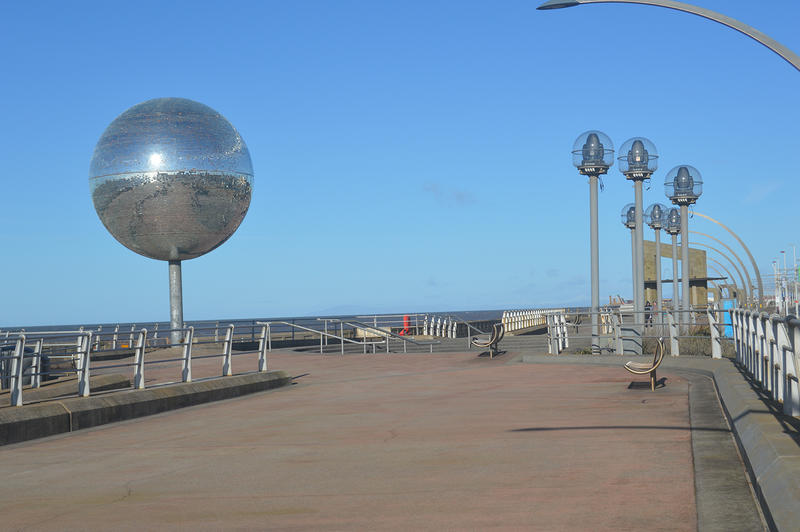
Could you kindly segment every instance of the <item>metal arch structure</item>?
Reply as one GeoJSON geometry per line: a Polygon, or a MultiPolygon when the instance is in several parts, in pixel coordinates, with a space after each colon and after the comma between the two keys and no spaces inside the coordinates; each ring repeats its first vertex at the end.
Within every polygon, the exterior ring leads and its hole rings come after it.
{"type": "Polygon", "coordinates": [[[746,266],[739,256],[725,243],[719,239],[711,235],[702,232],[696,231],[689,231],[691,233],[703,236],[715,241],[723,246],[736,260],[741,267],[751,293],[755,290],[754,289],[750,275],[749,271],[747,270],[746,266]]]}
{"type": "Polygon", "coordinates": [[[694,242],[693,245],[701,246],[709,249],[717,253],[728,261],[740,277],[745,295],[748,301],[750,300],[751,294],[745,279],[745,277],[736,265],[734,261],[724,253],[718,249],[711,246],[707,244],[699,242],[694,242]]]}
{"type": "Polygon", "coordinates": [[[759,306],[763,304],[764,298],[763,284],[759,268],[749,249],[738,235],[725,225],[707,215],[694,211],[692,215],[696,215],[715,223],[724,229],[735,238],[745,251],[754,269],[758,291],[758,298],[759,306]]]}
{"type": "MultiPolygon", "coordinates": [[[[721,263],[712,257],[707,257],[708,260],[719,266],[722,270],[726,272],[727,276],[727,280],[736,288],[737,292],[737,301],[740,299],[738,294],[740,290],[735,278],[727,268],[721,263]]],[[[712,266],[710,267],[714,268],[718,275],[720,275],[718,270],[712,266]]]]}
{"type": "Polygon", "coordinates": [[[714,11],[685,3],[671,0],[550,0],[538,6],[537,10],[547,10],[571,7],[585,4],[610,3],[636,4],[662,7],[695,15],[716,22],[741,33],[763,45],[781,57],[800,72],[800,57],[787,47],[756,29],[735,19],[714,11]]]}

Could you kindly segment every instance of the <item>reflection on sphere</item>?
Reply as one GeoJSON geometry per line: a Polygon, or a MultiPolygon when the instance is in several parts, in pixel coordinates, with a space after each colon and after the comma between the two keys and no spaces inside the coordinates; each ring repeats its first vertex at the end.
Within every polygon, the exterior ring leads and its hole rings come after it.
{"type": "Polygon", "coordinates": [[[131,250],[151,258],[163,260],[183,260],[197,257],[212,250],[229,238],[238,227],[246,214],[251,199],[253,172],[249,153],[242,138],[231,124],[217,112],[202,104],[181,98],[159,98],[133,106],[110,124],[97,143],[90,169],[90,187],[95,208],[104,225],[116,239],[131,250]]]}

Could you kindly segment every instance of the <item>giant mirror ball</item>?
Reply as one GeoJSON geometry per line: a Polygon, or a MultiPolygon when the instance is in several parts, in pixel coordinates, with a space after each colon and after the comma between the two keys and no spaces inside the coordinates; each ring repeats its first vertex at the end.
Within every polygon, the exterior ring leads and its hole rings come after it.
{"type": "Polygon", "coordinates": [[[132,106],[111,122],[98,141],[90,165],[90,189],[95,209],[105,227],[124,246],[144,256],[160,260],[183,260],[198,257],[218,247],[232,235],[241,223],[249,207],[253,181],[253,169],[248,149],[236,129],[221,115],[206,105],[183,98],[157,98],[132,106]]]}

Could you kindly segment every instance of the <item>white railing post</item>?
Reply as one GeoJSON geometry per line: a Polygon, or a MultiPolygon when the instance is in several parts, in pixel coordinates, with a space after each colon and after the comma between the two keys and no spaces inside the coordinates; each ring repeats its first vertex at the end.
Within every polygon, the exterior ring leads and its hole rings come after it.
{"type": "Polygon", "coordinates": [[[667,312],[670,341],[670,348],[671,356],[679,356],[679,328],[675,321],[675,317],[673,312],[667,312]]]}
{"type": "Polygon", "coordinates": [[[732,330],[737,362],[741,365],[743,361],[742,331],[741,310],[736,309],[731,311],[730,316],[731,314],[732,330]]]}
{"type": "Polygon", "coordinates": [[[720,333],[715,313],[710,310],[707,311],[711,342],[712,359],[722,359],[722,353],[720,333]]]}
{"type": "Polygon", "coordinates": [[[620,317],[615,314],[611,314],[613,329],[615,348],[615,354],[620,355],[624,355],[623,339],[622,341],[621,328],[620,317]]]}
{"type": "Polygon", "coordinates": [[[112,339],[112,350],[116,350],[118,347],[118,341],[119,325],[118,323],[115,327],[114,332],[112,339]]]}
{"type": "Polygon", "coordinates": [[[80,362],[79,384],[79,388],[78,392],[80,397],[88,397],[90,394],[90,379],[91,341],[92,333],[90,332],[83,335],[79,336],[78,345],[79,346],[77,355],[80,362]]]}
{"type": "Polygon", "coordinates": [[[182,382],[192,382],[192,350],[194,326],[189,326],[183,341],[184,341],[182,363],[182,382]]]}
{"type": "Polygon", "coordinates": [[[764,379],[762,386],[772,397],[774,393],[775,382],[774,377],[774,367],[776,356],[776,345],[775,324],[770,320],[766,323],[765,330],[765,349],[766,353],[763,355],[765,367],[764,372],[764,379]]]}
{"type": "Polygon", "coordinates": [[[41,374],[43,367],[41,362],[43,346],[43,339],[40,338],[36,340],[33,356],[31,369],[32,377],[31,383],[33,388],[39,388],[41,383],[41,374]]]}
{"type": "Polygon", "coordinates": [[[23,406],[22,395],[22,386],[24,359],[24,353],[26,341],[25,335],[21,335],[17,338],[13,357],[11,361],[10,374],[10,402],[11,406],[23,406]]]}
{"type": "Polygon", "coordinates": [[[775,314],[772,318],[773,322],[777,325],[776,329],[777,335],[776,340],[777,346],[780,351],[782,375],[781,380],[783,391],[782,395],[783,405],[783,413],[790,416],[797,416],[800,412],[800,404],[798,400],[797,372],[794,366],[794,357],[792,351],[792,345],[788,329],[788,324],[775,314]]]}
{"type": "MultiPolygon", "coordinates": [[[[267,350],[269,330],[269,325],[262,325],[262,329],[259,344],[258,372],[267,372],[267,350]]],[[[327,342],[327,335],[326,337],[326,344],[327,342]]]]}
{"type": "Polygon", "coordinates": [[[223,376],[232,376],[232,347],[233,339],[234,325],[230,324],[227,328],[224,346],[224,359],[222,371],[223,376]]]}
{"type": "Polygon", "coordinates": [[[268,351],[271,352],[272,350],[272,345],[271,328],[271,324],[267,322],[266,326],[267,330],[267,335],[268,351]]]}
{"type": "MultiPolygon", "coordinates": [[[[787,334],[791,351],[791,356],[793,363],[794,375],[798,378],[797,372],[800,367],[800,361],[798,357],[800,356],[800,323],[792,316],[788,316],[785,321],[787,329],[787,334]]],[[[796,391],[800,383],[796,379],[795,384],[796,391]]],[[[791,415],[797,416],[798,412],[791,415]]]]}
{"type": "Polygon", "coordinates": [[[147,329],[142,329],[139,333],[134,352],[134,380],[133,387],[136,389],[144,389],[145,387],[144,377],[145,357],[145,349],[147,333],[147,329]]]}

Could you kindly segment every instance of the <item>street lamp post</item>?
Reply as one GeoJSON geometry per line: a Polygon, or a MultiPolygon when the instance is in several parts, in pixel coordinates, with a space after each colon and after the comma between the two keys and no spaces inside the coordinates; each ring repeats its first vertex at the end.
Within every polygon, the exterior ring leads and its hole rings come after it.
{"type": "Polygon", "coordinates": [[[650,205],[645,213],[645,217],[649,227],[655,232],[655,261],[656,291],[656,306],[658,313],[658,323],[663,324],[662,303],[663,299],[662,294],[661,269],[661,246],[660,235],[661,229],[666,227],[668,210],[665,206],[659,203],[655,203],[650,205]]]}
{"type": "Polygon", "coordinates": [[[580,174],[589,176],[590,192],[590,232],[591,280],[591,321],[592,331],[591,348],[592,354],[600,354],[599,335],[599,250],[598,223],[598,180],[600,175],[606,174],[613,163],[613,144],[608,136],[599,131],[591,130],[580,135],[574,143],[572,152],[574,165],[578,168],[580,174]]]}
{"type": "Polygon", "coordinates": [[[637,239],[636,232],[637,222],[636,224],[637,216],[641,221],[641,214],[637,215],[637,209],[634,203],[629,203],[622,208],[621,215],[621,220],[623,225],[631,231],[632,266],[634,309],[632,323],[627,330],[634,338],[623,338],[628,348],[623,348],[625,353],[641,355],[642,351],[642,328],[639,324],[644,316],[637,309],[636,302],[638,287],[643,285],[643,280],[640,276],[639,268],[637,239]]]}
{"type": "Polygon", "coordinates": [[[702,193],[702,179],[698,169],[688,165],[678,165],[668,172],[665,182],[665,193],[672,203],[679,206],[681,210],[680,222],[681,226],[681,233],[682,291],[681,298],[684,317],[684,323],[688,323],[690,316],[690,277],[688,219],[688,206],[694,204],[702,193]]]}
{"type": "Polygon", "coordinates": [[[665,231],[672,236],[672,260],[673,282],[673,311],[677,313],[680,307],[679,302],[678,276],[677,257],[677,236],[680,232],[681,224],[681,215],[677,208],[671,208],[667,214],[667,222],[665,227],[665,231]]]}
{"type": "Polygon", "coordinates": [[[622,154],[618,157],[620,171],[627,179],[634,182],[635,197],[634,258],[634,266],[636,270],[634,292],[634,310],[638,319],[642,319],[644,308],[644,269],[643,246],[643,182],[649,179],[657,167],[657,160],[658,156],[654,144],[649,140],[643,137],[634,137],[623,143],[618,153],[622,154]]]}

